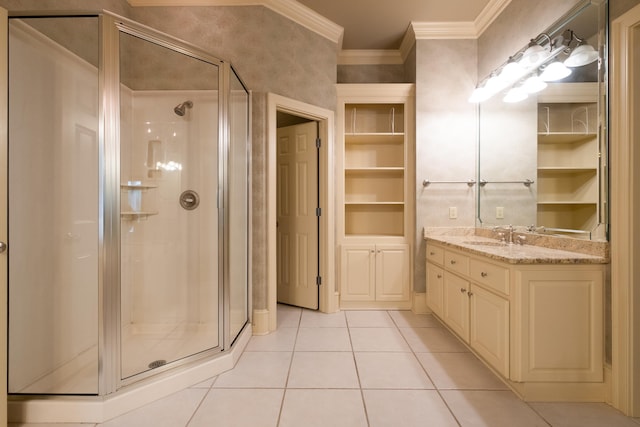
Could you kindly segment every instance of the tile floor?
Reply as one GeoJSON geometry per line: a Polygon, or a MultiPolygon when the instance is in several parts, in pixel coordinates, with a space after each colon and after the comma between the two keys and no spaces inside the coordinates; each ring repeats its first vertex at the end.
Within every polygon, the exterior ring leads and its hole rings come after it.
{"type": "MultiPolygon", "coordinates": [[[[100,425],[106,427],[195,427],[292,426],[299,427],[328,426],[332,427],[385,426],[402,427],[423,426],[467,426],[640,427],[640,419],[627,418],[606,404],[568,403],[523,403],[453,336],[429,315],[417,315],[404,311],[347,311],[329,315],[287,306],[278,306],[278,331],[269,335],[252,337],[235,369],[100,425]]],[[[44,427],[42,424],[9,424],[13,426],[44,427]]],[[[77,427],[72,424],[54,424],[58,427],[77,427]]]]}

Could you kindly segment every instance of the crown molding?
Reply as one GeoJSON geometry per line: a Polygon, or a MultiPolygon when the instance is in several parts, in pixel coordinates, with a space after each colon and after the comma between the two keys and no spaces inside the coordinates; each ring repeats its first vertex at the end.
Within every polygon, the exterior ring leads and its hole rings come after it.
{"type": "Polygon", "coordinates": [[[425,39],[477,39],[502,12],[512,0],[490,0],[489,2],[474,21],[470,22],[411,22],[402,41],[400,48],[401,55],[405,60],[408,55],[416,40],[425,39]]]}
{"type": "Polygon", "coordinates": [[[474,21],[474,25],[476,28],[477,33],[477,37],[480,37],[484,32],[503,11],[506,7],[510,4],[511,0],[490,0],[489,2],[474,21]]]}
{"type": "Polygon", "coordinates": [[[343,28],[309,8],[294,0],[126,0],[132,7],[155,6],[263,6],[291,20],[341,46],[344,32],[343,28]]]}
{"type": "MultiPolygon", "coordinates": [[[[512,0],[490,0],[475,20],[471,22],[411,22],[406,31],[399,50],[344,50],[339,53],[338,64],[348,65],[401,64],[406,60],[414,45],[416,40],[437,39],[478,39],[482,34],[509,4],[512,0]]],[[[153,6],[263,6],[295,22],[329,40],[341,47],[344,33],[343,28],[295,0],[126,0],[132,7],[153,6]]]]}
{"type": "Polygon", "coordinates": [[[338,57],[337,65],[400,65],[404,63],[404,59],[399,50],[371,50],[373,49],[361,50],[350,49],[340,51],[338,57]]]}
{"type": "Polygon", "coordinates": [[[294,0],[262,0],[264,5],[274,11],[288,18],[310,30],[320,35],[341,46],[344,32],[344,28],[307,7],[294,0]]]}

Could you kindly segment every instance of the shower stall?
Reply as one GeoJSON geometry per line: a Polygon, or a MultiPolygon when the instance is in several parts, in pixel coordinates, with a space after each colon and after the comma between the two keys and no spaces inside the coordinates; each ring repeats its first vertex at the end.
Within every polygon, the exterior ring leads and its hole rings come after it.
{"type": "Polygon", "coordinates": [[[15,14],[9,18],[8,247],[8,392],[27,400],[30,395],[76,395],[104,397],[220,357],[234,348],[234,343],[247,329],[249,318],[249,140],[250,94],[231,65],[196,47],[105,11],[91,15],[37,16],[15,14]]]}

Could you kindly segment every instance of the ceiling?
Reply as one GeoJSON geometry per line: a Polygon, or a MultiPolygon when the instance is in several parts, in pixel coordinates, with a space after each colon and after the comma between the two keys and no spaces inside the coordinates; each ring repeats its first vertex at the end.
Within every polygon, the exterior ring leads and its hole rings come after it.
{"type": "Polygon", "coordinates": [[[416,39],[435,38],[477,38],[492,21],[512,0],[312,0],[126,0],[133,6],[249,6],[262,5],[339,44],[343,52],[355,54],[355,58],[361,53],[376,51],[389,53],[393,51],[406,54],[416,39]]]}
{"type": "Polygon", "coordinates": [[[342,49],[399,49],[407,29],[412,22],[425,23],[445,23],[474,22],[489,4],[491,0],[402,0],[382,1],[360,0],[296,0],[300,3],[344,28],[343,43],[342,49]]]}

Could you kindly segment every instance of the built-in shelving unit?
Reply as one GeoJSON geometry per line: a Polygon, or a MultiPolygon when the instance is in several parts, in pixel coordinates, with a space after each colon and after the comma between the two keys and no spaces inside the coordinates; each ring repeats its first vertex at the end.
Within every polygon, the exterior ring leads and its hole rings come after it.
{"type": "Polygon", "coordinates": [[[554,85],[549,96],[540,96],[538,106],[538,131],[537,224],[550,228],[581,230],[589,231],[594,229],[598,222],[599,190],[599,161],[597,85],[589,83],[566,83],[554,85]]]}
{"type": "Polygon", "coordinates": [[[341,247],[341,306],[347,308],[410,307],[411,245],[414,227],[413,210],[413,170],[414,86],[409,84],[349,84],[337,86],[338,100],[338,173],[339,213],[337,222],[340,232],[339,243],[341,247]]]}

